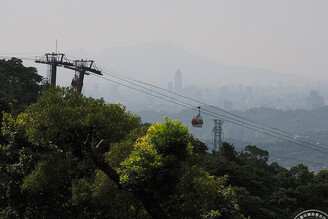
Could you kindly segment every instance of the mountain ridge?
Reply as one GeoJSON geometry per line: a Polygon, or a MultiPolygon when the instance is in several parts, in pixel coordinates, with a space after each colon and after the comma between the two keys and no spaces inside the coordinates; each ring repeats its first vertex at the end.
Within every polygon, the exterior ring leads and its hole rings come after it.
{"type": "MultiPolygon", "coordinates": [[[[235,85],[241,84],[246,85],[261,85],[265,86],[281,84],[286,85],[305,84],[311,81],[316,81],[315,79],[290,73],[285,73],[277,72],[272,70],[247,66],[236,66],[224,64],[216,60],[195,55],[188,52],[173,43],[165,42],[153,42],[129,47],[110,47],[97,54],[93,54],[89,53],[89,56],[96,60],[96,64],[108,67],[114,69],[127,75],[145,81],[162,85],[167,85],[168,81],[173,81],[175,72],[180,69],[183,75],[183,79],[184,85],[189,84],[195,84],[200,86],[235,85]]],[[[88,51],[73,51],[69,53],[76,56],[80,53],[86,56],[88,51]]]]}

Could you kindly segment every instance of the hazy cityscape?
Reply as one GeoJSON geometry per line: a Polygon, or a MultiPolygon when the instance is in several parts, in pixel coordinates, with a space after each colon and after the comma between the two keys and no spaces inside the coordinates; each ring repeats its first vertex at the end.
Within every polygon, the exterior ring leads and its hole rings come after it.
{"type": "MultiPolygon", "coordinates": [[[[220,107],[225,110],[238,110],[243,111],[252,108],[257,108],[262,107],[280,110],[315,109],[326,105],[326,101],[328,96],[328,82],[319,82],[303,86],[291,85],[275,85],[265,86],[257,85],[251,86],[239,84],[239,85],[208,87],[199,87],[195,84],[182,84],[182,72],[178,69],[173,80],[168,82],[166,87],[159,85],[162,88],[185,96],[192,97],[203,102],[220,107]]],[[[122,87],[116,84],[110,83],[103,85],[96,83],[91,87],[87,87],[85,91],[87,95],[99,97],[103,97],[110,102],[120,102],[127,106],[131,110],[136,112],[146,110],[174,112],[182,107],[156,98],[149,97],[145,98],[145,94],[131,90],[131,89],[122,87]]]]}
{"type": "MultiPolygon", "coordinates": [[[[328,97],[328,82],[324,80],[318,80],[312,77],[305,77],[294,74],[284,73],[263,69],[225,65],[212,59],[196,56],[171,43],[165,42],[154,42],[142,45],[124,48],[110,48],[96,55],[80,50],[73,51],[68,54],[74,56],[86,56],[93,57],[102,66],[108,66],[119,73],[138,80],[153,84],[166,90],[197,99],[208,104],[217,106],[227,110],[239,110],[243,111],[252,108],[266,107],[281,110],[312,109],[324,106],[328,97]]],[[[91,76],[86,81],[84,91],[88,96],[103,97],[110,102],[120,102],[126,105],[130,110],[135,111],[148,110],[173,112],[182,108],[175,104],[171,104],[158,98],[149,97],[145,98],[145,94],[109,81],[105,81],[91,76]]],[[[62,73],[58,83],[68,86],[73,73],[62,73]]]]}

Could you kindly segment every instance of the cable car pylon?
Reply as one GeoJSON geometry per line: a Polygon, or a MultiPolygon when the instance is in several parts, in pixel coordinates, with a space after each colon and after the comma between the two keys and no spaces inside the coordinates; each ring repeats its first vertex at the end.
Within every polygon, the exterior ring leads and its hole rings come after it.
{"type": "Polygon", "coordinates": [[[57,53],[47,53],[43,56],[37,57],[35,61],[37,63],[46,64],[50,66],[49,73],[48,72],[49,77],[48,79],[50,84],[55,86],[56,84],[56,80],[57,66],[73,66],[73,63],[67,59],[67,58],[64,53],[59,53],[55,52],[57,53]]]}
{"type": "Polygon", "coordinates": [[[81,93],[83,85],[84,79],[84,75],[88,75],[91,73],[93,73],[98,75],[102,75],[101,71],[97,69],[97,68],[95,65],[93,60],[85,60],[81,59],[83,60],[76,60],[74,61],[72,67],[71,65],[65,66],[64,67],[75,71],[75,74],[72,80],[71,84],[73,88],[77,89],[79,93],[81,93]]]}
{"type": "Polygon", "coordinates": [[[223,133],[222,126],[224,121],[219,119],[212,119],[212,120],[214,124],[213,131],[212,129],[213,135],[213,139],[214,151],[218,151],[218,148],[222,145],[223,139],[223,133]]]}
{"type": "Polygon", "coordinates": [[[63,53],[59,53],[55,52],[57,53],[47,53],[44,55],[36,58],[35,62],[37,63],[46,64],[50,66],[49,76],[48,80],[51,85],[56,86],[56,80],[57,66],[64,67],[75,71],[75,74],[72,80],[71,84],[73,88],[77,89],[78,92],[81,93],[83,85],[84,79],[84,75],[88,75],[91,73],[99,75],[102,75],[101,71],[97,69],[95,65],[93,60],[69,60],[63,53]]]}

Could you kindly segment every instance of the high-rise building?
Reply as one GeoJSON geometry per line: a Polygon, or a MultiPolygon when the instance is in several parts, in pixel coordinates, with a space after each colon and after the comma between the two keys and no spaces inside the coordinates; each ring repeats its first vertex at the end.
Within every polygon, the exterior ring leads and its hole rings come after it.
{"type": "Polygon", "coordinates": [[[182,74],[180,70],[178,69],[175,74],[175,78],[174,85],[175,91],[181,91],[182,89],[182,74]]]}
{"type": "Polygon", "coordinates": [[[307,105],[309,109],[316,109],[323,106],[324,104],[324,98],[321,96],[319,94],[317,90],[311,90],[310,94],[309,95],[306,100],[307,105]]]}
{"type": "Polygon", "coordinates": [[[168,84],[168,89],[169,91],[173,91],[173,85],[172,81],[169,81],[168,84]]]}

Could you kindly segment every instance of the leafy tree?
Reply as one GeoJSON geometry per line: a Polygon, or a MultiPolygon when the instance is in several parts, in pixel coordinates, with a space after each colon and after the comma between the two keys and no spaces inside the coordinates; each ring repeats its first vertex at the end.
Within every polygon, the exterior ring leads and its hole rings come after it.
{"type": "MultiPolygon", "coordinates": [[[[36,69],[32,67],[27,67],[23,66],[22,61],[13,57],[11,60],[0,60],[0,78],[1,76],[0,85],[0,129],[4,112],[17,114],[23,110],[27,106],[35,102],[40,93],[47,87],[40,82],[44,79],[39,75],[38,76],[36,69]]],[[[1,134],[0,137],[0,144],[4,144],[5,140],[1,134]]]]}
{"type": "Polygon", "coordinates": [[[45,85],[41,83],[43,79],[42,76],[38,75],[36,68],[32,67],[24,67],[21,59],[13,58],[9,60],[0,59],[0,75],[1,79],[0,84],[0,96],[2,100],[5,93],[5,98],[8,98],[12,99],[13,109],[15,113],[22,112],[24,108],[32,103],[36,102],[37,98],[40,94],[46,87],[45,85]]]}
{"type": "Polygon", "coordinates": [[[228,143],[224,143],[218,152],[203,155],[202,164],[207,171],[215,176],[221,176],[228,175],[227,181],[233,186],[236,193],[239,206],[243,214],[252,218],[292,218],[305,209],[316,208],[326,212],[328,211],[326,201],[327,197],[326,190],[327,179],[325,170],[321,171],[316,175],[308,170],[308,168],[302,164],[293,167],[289,170],[280,166],[276,163],[268,164],[269,153],[255,146],[246,146],[244,151],[237,153],[232,145],[228,143]]]}
{"type": "Polygon", "coordinates": [[[220,156],[224,157],[226,159],[231,161],[235,161],[237,159],[237,155],[238,153],[236,151],[234,146],[233,145],[226,142],[223,142],[219,149],[219,152],[220,156]]]}
{"type": "MultiPolygon", "coordinates": [[[[110,147],[111,143],[119,142],[127,137],[130,132],[134,129],[140,127],[140,121],[138,117],[126,112],[122,106],[117,104],[106,104],[102,99],[98,100],[84,97],[73,90],[57,88],[52,88],[41,97],[36,104],[30,106],[24,115],[26,123],[26,130],[31,142],[38,145],[44,145],[64,154],[66,156],[72,156],[84,162],[92,163],[95,167],[101,169],[119,188],[121,186],[117,172],[105,161],[104,154],[110,147]]],[[[40,171],[36,170],[35,176],[30,180],[36,179],[40,171]]],[[[50,166],[45,166],[47,170],[50,166]]]]}
{"type": "Polygon", "coordinates": [[[328,212],[328,170],[320,170],[314,177],[313,182],[313,186],[312,190],[314,194],[312,195],[316,197],[315,203],[319,204],[316,207],[316,208],[325,212],[328,212]]]}
{"type": "MultiPolygon", "coordinates": [[[[157,197],[160,203],[164,208],[168,215],[174,218],[197,218],[202,217],[207,218],[212,217],[235,218],[242,218],[239,212],[236,202],[234,192],[231,187],[225,187],[226,177],[215,178],[199,167],[190,165],[189,161],[195,162],[191,158],[193,155],[193,147],[190,142],[198,142],[190,136],[187,127],[176,121],[166,119],[164,123],[155,124],[148,129],[147,135],[137,140],[129,157],[122,163],[119,171],[122,183],[124,187],[132,191],[137,191],[141,188],[157,197]]],[[[196,151],[200,151],[205,146],[198,143],[199,147],[196,151]]]]}
{"type": "MultiPolygon", "coordinates": [[[[13,100],[6,95],[3,91],[0,91],[0,108],[1,112],[7,112],[7,113],[11,112],[12,108],[12,104],[13,100]]],[[[1,122],[2,120],[2,113],[0,114],[1,118],[1,122]]]]}
{"type": "Polygon", "coordinates": [[[275,175],[280,169],[274,165],[271,168],[267,163],[268,152],[260,149],[255,146],[245,146],[245,152],[237,152],[232,144],[224,142],[219,149],[220,150],[204,156],[203,163],[205,169],[215,176],[221,176],[228,175],[227,182],[232,185],[235,189],[237,196],[238,203],[243,214],[252,218],[275,218],[282,214],[280,211],[270,205],[270,198],[276,182],[275,175]]]}
{"type": "MultiPolygon", "coordinates": [[[[233,190],[224,186],[225,180],[210,177],[206,172],[190,165],[188,161],[192,154],[193,147],[190,142],[197,142],[189,134],[187,127],[176,121],[166,120],[164,124],[157,124],[149,127],[145,136],[140,138],[133,144],[134,140],[145,132],[138,117],[126,112],[122,106],[114,104],[107,104],[103,101],[84,97],[71,89],[52,88],[41,96],[36,104],[31,105],[22,116],[24,122],[27,135],[32,144],[50,149],[49,153],[42,157],[32,172],[23,179],[22,189],[24,194],[31,198],[28,212],[31,217],[38,214],[48,217],[50,212],[57,212],[58,216],[65,217],[69,216],[59,212],[69,212],[73,215],[78,215],[78,209],[83,209],[85,215],[109,217],[113,215],[124,215],[128,218],[132,214],[145,216],[146,210],[152,218],[164,218],[175,215],[183,215],[195,217],[209,214],[241,216],[236,205],[233,190]],[[100,204],[100,200],[106,199],[105,194],[113,198],[114,202],[108,200],[113,206],[119,203],[131,210],[117,211],[105,204],[100,204]],[[180,198],[203,193],[208,187],[206,194],[214,193],[210,198],[204,195],[202,201],[197,204],[197,200],[180,198]],[[174,203],[181,208],[183,203],[190,206],[182,212],[168,203],[174,203]],[[91,173],[92,177],[87,175],[78,176],[79,163],[83,163],[81,172],[91,173]],[[189,183],[190,187],[196,190],[184,190],[185,183],[189,183]],[[58,180],[51,186],[52,175],[57,176],[58,180]],[[191,211],[193,205],[198,207],[191,211]],[[41,204],[37,200],[44,200],[41,204]]],[[[200,154],[203,149],[204,145],[198,143],[198,150],[200,154]]]]}
{"type": "Polygon", "coordinates": [[[191,140],[190,140],[193,147],[192,152],[193,150],[193,154],[205,154],[208,149],[208,148],[205,143],[204,143],[198,139],[193,137],[194,136],[191,136],[191,140]]]}
{"type": "Polygon", "coordinates": [[[254,145],[253,146],[249,145],[245,147],[245,152],[247,152],[249,154],[251,158],[257,159],[261,161],[266,162],[269,160],[269,155],[268,151],[263,150],[259,148],[254,145]]]}
{"type": "MultiPolygon", "coordinates": [[[[13,100],[6,96],[4,92],[0,91],[0,129],[2,125],[1,125],[3,118],[3,113],[8,113],[12,111],[12,104],[13,100]]],[[[6,143],[5,138],[0,133],[0,144],[2,144],[6,143]]]]}
{"type": "Polygon", "coordinates": [[[139,139],[134,146],[134,149],[129,157],[121,164],[120,173],[121,181],[124,186],[130,189],[135,190],[142,188],[152,193],[157,193],[161,196],[168,195],[174,191],[178,179],[181,174],[181,162],[187,158],[188,151],[189,135],[187,127],[176,121],[171,121],[166,119],[164,124],[161,123],[151,126],[148,131],[146,136],[139,139]]]}
{"type": "Polygon", "coordinates": [[[39,161],[35,168],[30,174],[25,177],[21,186],[22,194],[26,195],[29,199],[25,216],[33,218],[37,217],[41,217],[45,218],[54,217],[60,218],[69,216],[70,205],[62,203],[68,203],[70,197],[70,193],[71,184],[69,176],[70,176],[69,171],[71,171],[75,159],[63,158],[64,154],[57,152],[58,153],[53,153],[43,157],[43,159],[39,161]]]}
{"type": "Polygon", "coordinates": [[[22,185],[24,177],[31,172],[40,158],[40,150],[35,150],[34,146],[27,140],[24,123],[20,116],[16,119],[9,114],[4,114],[4,119],[3,126],[1,131],[6,143],[0,144],[0,213],[0,217],[7,218],[18,217],[23,214],[26,208],[25,203],[27,203],[27,198],[21,192],[20,186],[22,185]]]}
{"type": "MultiPolygon", "coordinates": [[[[103,100],[95,100],[91,98],[86,98],[69,89],[54,88],[44,93],[40,100],[16,119],[9,115],[6,117],[2,131],[8,143],[1,146],[0,154],[1,158],[0,165],[1,170],[0,188],[1,192],[0,211],[4,217],[15,215],[21,217],[25,216],[34,218],[38,216],[45,217],[66,217],[79,214],[79,207],[71,199],[71,187],[82,178],[93,183],[95,179],[91,177],[99,167],[119,186],[119,178],[115,170],[107,164],[103,156],[110,146],[110,142],[118,142],[125,138],[134,129],[139,127],[140,119],[129,113],[120,105],[105,104],[103,100]]],[[[89,211],[97,215],[99,208],[89,205],[87,209],[96,209],[96,211],[89,211]]]]}

